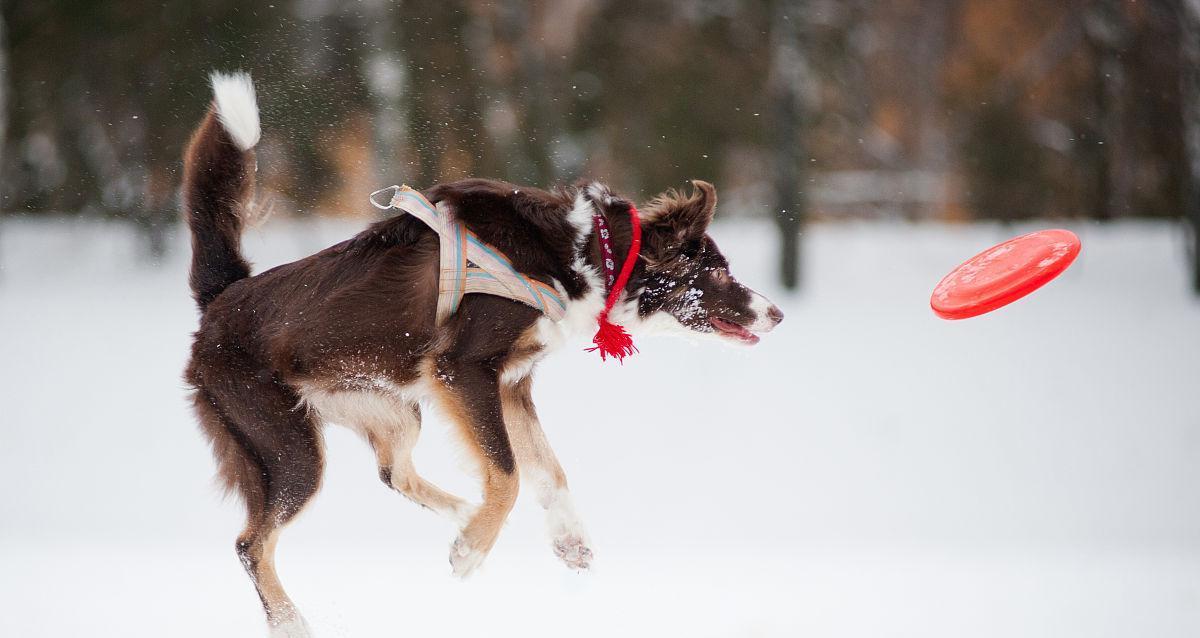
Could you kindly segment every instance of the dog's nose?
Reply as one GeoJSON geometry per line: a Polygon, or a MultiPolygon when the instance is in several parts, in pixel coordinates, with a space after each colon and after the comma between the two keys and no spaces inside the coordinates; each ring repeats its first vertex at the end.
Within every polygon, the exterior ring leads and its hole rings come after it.
{"type": "Polygon", "coordinates": [[[784,318],[784,314],[779,307],[775,305],[772,305],[767,311],[768,318],[776,324],[781,323],[784,318]]]}

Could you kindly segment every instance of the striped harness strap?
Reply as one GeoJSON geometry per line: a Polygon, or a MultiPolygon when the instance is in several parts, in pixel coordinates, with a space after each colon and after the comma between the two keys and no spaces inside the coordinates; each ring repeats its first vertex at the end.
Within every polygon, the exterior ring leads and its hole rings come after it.
{"type": "Polygon", "coordinates": [[[500,251],[482,241],[461,222],[454,220],[446,209],[438,210],[417,191],[406,186],[388,186],[369,195],[371,203],[381,210],[394,209],[408,213],[421,220],[440,236],[440,266],[439,291],[436,318],[439,325],[457,310],[464,295],[470,293],[490,294],[516,300],[537,309],[555,322],[563,318],[566,308],[565,300],[553,287],[521,274],[500,251]],[[375,197],[389,191],[394,192],[387,204],[380,204],[375,197]]]}

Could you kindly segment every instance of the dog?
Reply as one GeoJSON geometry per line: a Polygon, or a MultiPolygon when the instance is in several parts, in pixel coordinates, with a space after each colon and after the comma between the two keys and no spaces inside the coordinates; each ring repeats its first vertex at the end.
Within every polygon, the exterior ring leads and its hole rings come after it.
{"type": "MultiPolygon", "coordinates": [[[[619,269],[633,239],[632,203],[596,181],[548,191],[486,179],[470,179],[437,185],[422,192],[427,199],[505,255],[519,272],[557,290],[566,302],[565,316],[554,322],[529,305],[491,294],[469,294],[440,326],[434,319],[439,287],[439,240],[434,231],[409,214],[378,221],[354,237],[305,258],[255,275],[239,248],[257,168],[253,150],[261,133],[255,91],[248,75],[212,75],[214,99],[185,150],[182,202],[192,241],[190,284],[201,314],[186,373],[199,423],[210,442],[225,487],[244,501],[248,517],[235,549],[258,592],[273,636],[308,636],[311,632],[277,578],[273,553],[281,531],[319,491],[324,463],[322,428],[328,421],[356,429],[375,451],[381,482],[418,504],[457,522],[461,530],[450,549],[451,571],[462,578],[477,569],[493,546],[524,479],[545,510],[554,553],[570,568],[587,569],[593,558],[584,528],[575,512],[564,473],[540,425],[531,396],[531,377],[538,360],[576,336],[594,333],[606,297],[601,247],[593,226],[594,212],[605,217],[619,269]],[[481,471],[483,502],[476,507],[428,482],[415,472],[411,455],[421,429],[421,401],[437,405],[448,417],[481,471]]],[[[706,232],[716,207],[715,188],[695,180],[690,195],[669,190],[637,210],[642,242],[631,276],[610,316],[633,332],[672,331],[750,345],[783,320],[779,308],[732,277],[727,260],[706,232]]]]}

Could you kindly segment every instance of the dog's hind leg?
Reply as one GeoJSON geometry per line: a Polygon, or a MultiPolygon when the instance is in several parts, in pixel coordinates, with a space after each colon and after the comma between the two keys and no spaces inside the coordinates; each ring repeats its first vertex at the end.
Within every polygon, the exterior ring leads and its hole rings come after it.
{"type": "Polygon", "coordinates": [[[347,426],[361,434],[374,450],[377,460],[379,476],[383,483],[419,505],[446,517],[460,525],[465,524],[473,508],[466,501],[435,486],[417,474],[412,459],[412,452],[419,438],[421,427],[421,415],[418,403],[388,392],[373,390],[326,390],[306,387],[302,392],[305,404],[322,420],[347,426]]]}
{"type": "Polygon", "coordinates": [[[415,402],[405,402],[398,405],[393,417],[388,423],[380,424],[370,431],[371,443],[376,452],[381,481],[414,502],[450,519],[461,526],[468,522],[473,508],[467,501],[443,490],[427,481],[416,472],[412,458],[412,452],[418,440],[421,428],[420,406],[415,402]]]}
{"type": "Polygon", "coordinates": [[[210,386],[202,381],[196,385],[195,406],[204,429],[210,438],[226,485],[244,499],[247,511],[247,522],[236,543],[237,554],[255,586],[264,608],[273,638],[306,638],[312,635],[308,626],[283,588],[276,573],[274,557],[280,530],[300,512],[319,488],[323,469],[323,444],[317,423],[306,411],[295,409],[299,397],[285,385],[264,375],[235,378],[221,370],[220,379],[210,386]]]}
{"type": "Polygon", "coordinates": [[[516,459],[525,480],[534,487],[538,502],[546,511],[547,528],[555,554],[570,568],[580,570],[589,568],[593,558],[584,527],[575,510],[564,473],[540,425],[531,396],[531,377],[527,376],[521,380],[501,386],[501,398],[505,423],[516,459]]]}

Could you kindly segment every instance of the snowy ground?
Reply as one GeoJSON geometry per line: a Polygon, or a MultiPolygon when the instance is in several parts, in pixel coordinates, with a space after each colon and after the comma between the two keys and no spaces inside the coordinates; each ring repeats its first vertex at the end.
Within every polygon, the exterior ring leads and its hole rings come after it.
{"type": "MultiPolygon", "coordinates": [[[[771,283],[774,237],[766,224],[720,225],[714,232],[741,279],[776,297],[789,318],[754,350],[648,339],[622,369],[579,351],[562,351],[543,365],[536,388],[540,411],[592,534],[598,562],[593,574],[568,574],[545,545],[537,505],[524,496],[483,571],[465,583],[449,577],[449,526],[381,487],[367,447],[343,429],[330,429],[326,485],[314,505],[282,538],[279,563],[284,582],[321,636],[820,636],[1189,637],[1200,633],[1200,304],[1187,294],[1179,235],[1169,225],[1076,226],[1085,248],[1074,268],[1035,296],[988,316],[957,323],[938,321],[927,308],[928,293],[944,272],[978,250],[1024,228],[857,225],[816,227],[806,235],[807,287],[801,296],[781,296],[771,283]],[[592,387],[626,398],[632,423],[584,404],[592,387]]],[[[241,513],[212,489],[212,461],[184,403],[180,376],[195,315],[186,291],[184,237],[163,267],[148,267],[133,236],[122,227],[95,223],[7,221],[0,230],[0,636],[255,636],[264,632],[258,602],[231,549],[241,513]]],[[[362,224],[326,221],[316,225],[276,222],[249,234],[246,245],[261,268],[300,256],[343,238],[362,224]]],[[[443,428],[429,425],[416,456],[422,472],[458,493],[477,494],[443,428]]]]}

